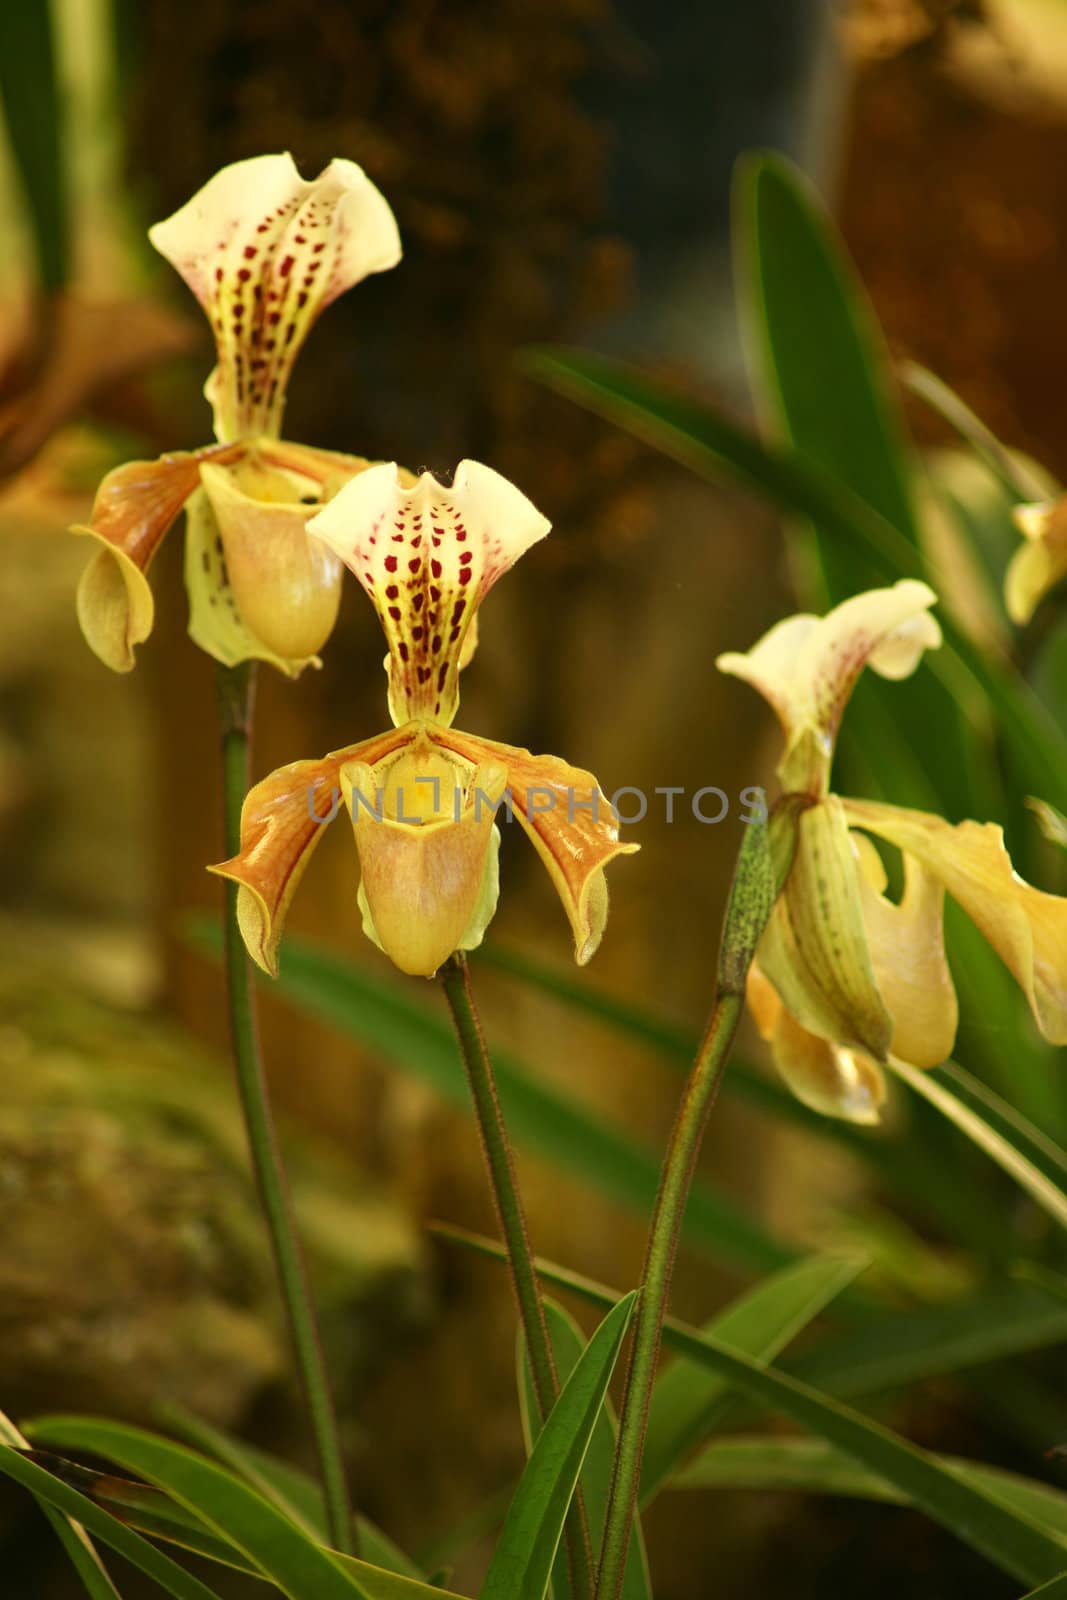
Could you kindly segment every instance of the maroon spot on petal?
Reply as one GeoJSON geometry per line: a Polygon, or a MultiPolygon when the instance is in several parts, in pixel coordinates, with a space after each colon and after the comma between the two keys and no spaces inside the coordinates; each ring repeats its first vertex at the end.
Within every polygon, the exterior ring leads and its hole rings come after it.
{"type": "Polygon", "coordinates": [[[399,595],[399,587],[395,584],[391,584],[385,589],[386,597],[390,600],[396,600],[399,595]]]}
{"type": "Polygon", "coordinates": [[[419,683],[425,683],[431,675],[429,667],[423,666],[417,667],[417,674],[419,683]]]}
{"type": "Polygon", "coordinates": [[[215,275],[215,280],[217,283],[222,281],[224,276],[223,269],[221,268],[216,268],[215,275]]]}
{"type": "Polygon", "coordinates": [[[417,613],[421,610],[424,603],[425,597],[420,591],[412,597],[412,608],[417,613]]]}
{"type": "Polygon", "coordinates": [[[442,646],[442,639],[440,635],[434,635],[431,646],[432,654],[436,656],[440,653],[442,646]]]}
{"type": "Polygon", "coordinates": [[[470,565],[473,560],[473,552],[469,549],[462,552],[459,557],[460,566],[470,565]]]}
{"type": "Polygon", "coordinates": [[[279,266],[279,275],[284,278],[288,277],[293,267],[295,258],[291,255],[287,255],[281,262],[279,266]]]}
{"type": "Polygon", "coordinates": [[[270,325],[275,326],[281,321],[281,313],[277,311],[273,311],[268,314],[267,320],[270,325]]]}
{"type": "Polygon", "coordinates": [[[320,241],[313,246],[313,250],[315,254],[321,253],[326,247],[325,241],[320,241]]]}
{"type": "Polygon", "coordinates": [[[433,604],[437,604],[440,600],[441,596],[441,590],[431,584],[429,591],[430,600],[433,604]]]}
{"type": "Polygon", "coordinates": [[[308,299],[308,295],[305,291],[301,291],[297,297],[297,308],[302,309],[306,306],[308,299]]]}
{"type": "Polygon", "coordinates": [[[250,268],[240,268],[237,274],[239,281],[243,282],[247,282],[252,276],[250,268]]]}
{"type": "Polygon", "coordinates": [[[421,625],[417,625],[412,628],[411,633],[412,639],[417,643],[423,638],[424,630],[421,625]]]}
{"type": "Polygon", "coordinates": [[[245,245],[243,253],[244,259],[250,261],[254,259],[258,253],[256,247],[252,245],[245,245]]]}
{"type": "Polygon", "coordinates": [[[401,531],[392,535],[392,542],[403,542],[404,538],[404,534],[401,531]]]}
{"type": "Polygon", "coordinates": [[[422,565],[421,558],[416,557],[408,561],[409,572],[416,575],[420,572],[422,565]]]}
{"type": "Polygon", "coordinates": [[[397,555],[391,554],[385,557],[384,564],[386,570],[391,573],[397,572],[398,560],[397,555]]]}
{"type": "Polygon", "coordinates": [[[296,323],[290,322],[286,330],[285,345],[287,346],[292,340],[296,331],[296,323]]]}
{"type": "Polygon", "coordinates": [[[408,663],[410,655],[408,644],[404,641],[400,641],[398,645],[398,653],[403,663],[408,663]]]}
{"type": "Polygon", "coordinates": [[[452,617],[453,623],[457,623],[461,617],[465,609],[466,602],[464,598],[460,597],[455,602],[453,609],[452,617]]]}
{"type": "MultiPolygon", "coordinates": [[[[447,679],[448,663],[442,663],[439,669],[438,678],[438,691],[443,691],[447,679]]],[[[440,702],[438,702],[438,711],[440,708],[440,702]]]]}
{"type": "Polygon", "coordinates": [[[452,626],[449,638],[450,644],[455,644],[459,638],[460,630],[459,623],[452,626]]]}
{"type": "Polygon", "coordinates": [[[442,565],[439,559],[433,558],[430,563],[432,575],[439,580],[442,575],[442,565]]]}
{"type": "Polygon", "coordinates": [[[307,242],[306,236],[297,233],[294,237],[294,242],[301,245],[307,242]]]}
{"type": "Polygon", "coordinates": [[[391,619],[398,622],[401,618],[402,613],[399,607],[395,605],[391,605],[388,609],[388,614],[391,619]]]}
{"type": "Polygon", "coordinates": [[[461,584],[466,584],[471,580],[472,574],[472,569],[468,567],[460,569],[458,576],[461,584]]]}

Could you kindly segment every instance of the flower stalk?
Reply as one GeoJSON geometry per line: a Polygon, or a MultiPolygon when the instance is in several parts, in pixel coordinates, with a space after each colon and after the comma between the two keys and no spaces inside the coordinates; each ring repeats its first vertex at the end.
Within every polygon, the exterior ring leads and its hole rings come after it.
{"type": "MultiPolygon", "coordinates": [[[[355,1531],[335,1411],[261,1059],[249,961],[237,923],[237,885],[227,883],[224,927],[229,1015],[237,1081],[257,1187],[270,1238],[278,1282],[319,1463],[330,1544],[347,1554],[355,1551],[355,1531]]],[[[246,663],[236,667],[217,667],[219,721],[222,746],[225,839],[230,850],[238,848],[241,808],[249,781],[249,749],[255,682],[255,664],[246,663]]]]}
{"type": "Polygon", "coordinates": [[[749,824],[738,860],[724,926],[713,1007],[677,1110],[665,1157],[648,1237],[621,1413],[612,1481],[600,1555],[596,1600],[616,1600],[621,1595],[636,1508],[648,1418],[685,1206],[708,1119],[714,1105],[745,1004],[745,983],[755,950],[793,858],[797,809],[788,803],[771,821],[749,824]]]}
{"type": "MultiPolygon", "coordinates": [[[[467,1075],[497,1215],[507,1249],[507,1255],[538,1406],[543,1423],[559,1394],[559,1385],[539,1283],[534,1266],[524,1208],[518,1186],[510,1142],[481,1021],[473,996],[466,957],[458,951],[441,967],[441,978],[467,1075]]],[[[591,1600],[593,1591],[592,1556],[584,1508],[578,1491],[566,1529],[574,1600],[591,1600]]]]}

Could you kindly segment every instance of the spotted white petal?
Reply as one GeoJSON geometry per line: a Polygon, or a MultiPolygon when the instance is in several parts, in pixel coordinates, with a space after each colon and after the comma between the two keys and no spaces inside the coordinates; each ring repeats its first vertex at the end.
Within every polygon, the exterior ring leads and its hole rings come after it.
{"type": "Polygon", "coordinates": [[[717,659],[719,670],[746,680],[763,695],[778,716],[787,744],[778,772],[786,789],[825,793],[840,717],[863,667],[869,665],[882,676],[900,680],[915,670],[924,651],[939,646],[942,632],[928,611],[938,598],[924,582],[905,578],[891,587],[864,592],[840,604],[821,618],[802,613],[777,624],[747,653],[728,652],[717,659]]]}
{"type": "Polygon", "coordinates": [[[461,461],[450,488],[426,472],[413,484],[406,484],[396,465],[375,466],[347,484],[307,526],[308,535],[323,540],[358,578],[375,606],[388,641],[389,710],[397,726],[414,719],[450,725],[459,704],[458,675],[470,652],[466,649],[478,606],[500,576],[529,548],[548,533],[551,524],[513,484],[487,466],[473,461],[461,461]]]}
{"type": "Polygon", "coordinates": [[[313,180],[303,180],[288,153],[251,158],[224,167],[179,211],[150,229],[149,240],[182,276],[206,312],[215,335],[218,363],[204,391],[214,407],[216,435],[222,441],[254,434],[278,435],[292,363],[317,315],[339,295],[370,274],[393,267],[402,255],[397,225],[388,203],[356,162],[335,159],[313,180]]]}

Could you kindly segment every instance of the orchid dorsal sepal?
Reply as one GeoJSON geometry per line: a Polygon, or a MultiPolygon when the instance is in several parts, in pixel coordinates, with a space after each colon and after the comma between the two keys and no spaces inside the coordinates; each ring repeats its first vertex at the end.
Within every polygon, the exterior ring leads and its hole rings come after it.
{"type": "Polygon", "coordinates": [[[785,738],[785,751],[777,769],[784,790],[820,796],[826,793],[840,718],[862,669],[867,665],[888,679],[903,679],[915,670],[925,650],[939,646],[942,632],[928,611],[938,597],[920,580],[903,579],[891,587],[869,591],[847,600],[822,617],[800,613],[777,624],[746,653],[728,652],[717,659],[718,670],[744,679],[761,693],[776,713],[785,738]]]}
{"type": "Polygon", "coordinates": [[[204,391],[213,405],[218,439],[278,435],[290,371],[303,341],[320,312],[338,296],[370,274],[392,268],[401,258],[401,245],[394,216],[382,194],[354,161],[335,159],[312,181],[302,178],[290,154],[253,157],[224,167],[172,216],[149,229],[150,242],[176,268],[203,307],[214,332],[218,361],[204,391]]]}
{"type": "Polygon", "coordinates": [[[449,487],[427,472],[412,483],[395,465],[378,465],[347,485],[308,526],[309,535],[322,540],[357,577],[375,606],[388,642],[389,709],[396,724],[423,719],[444,726],[452,722],[459,704],[459,673],[472,654],[476,611],[491,588],[525,551],[549,532],[551,524],[514,485],[483,463],[462,460],[449,487]]]}

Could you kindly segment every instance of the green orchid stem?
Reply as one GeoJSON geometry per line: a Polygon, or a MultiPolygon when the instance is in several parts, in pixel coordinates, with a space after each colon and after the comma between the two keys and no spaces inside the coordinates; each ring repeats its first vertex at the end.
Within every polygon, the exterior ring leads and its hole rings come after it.
{"type": "MultiPolygon", "coordinates": [[[[496,1211],[505,1244],[538,1406],[543,1423],[558,1397],[559,1385],[538,1278],[535,1272],[524,1209],[518,1187],[512,1151],[485,1037],[471,987],[465,955],[457,951],[440,971],[469,1083],[496,1211]]],[[[592,1553],[582,1496],[578,1490],[566,1527],[573,1600],[593,1600],[592,1553]]]]}
{"type": "MultiPolygon", "coordinates": [[[[269,1231],[279,1287],[286,1312],[292,1344],[319,1461],[329,1537],[332,1547],[352,1555],[356,1550],[355,1531],[336,1416],[262,1064],[251,970],[237,921],[237,885],[227,882],[224,932],[229,1012],[237,1081],[260,1200],[269,1231]]],[[[222,745],[225,834],[228,854],[239,851],[241,807],[249,785],[250,733],[254,703],[255,667],[248,663],[234,668],[217,667],[219,717],[222,745]]]]}
{"type": "Polygon", "coordinates": [[[680,1102],[667,1150],[651,1225],[636,1315],[620,1420],[613,1478],[605,1524],[595,1600],[617,1600],[621,1593],[636,1506],[650,1403],[684,1211],[706,1124],[718,1091],[744,1005],[743,993],[719,993],[680,1102]]]}

